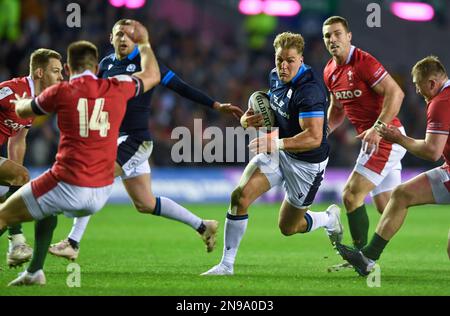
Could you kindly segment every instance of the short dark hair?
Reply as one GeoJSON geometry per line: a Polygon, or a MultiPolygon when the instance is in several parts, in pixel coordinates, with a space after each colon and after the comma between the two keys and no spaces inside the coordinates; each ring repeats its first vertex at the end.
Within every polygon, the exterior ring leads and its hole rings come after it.
{"type": "Polygon", "coordinates": [[[117,21],[116,21],[112,28],[112,31],[116,26],[123,25],[129,25],[130,23],[130,19],[121,19],[117,21]]]}
{"type": "Polygon", "coordinates": [[[30,73],[34,73],[35,69],[41,68],[45,69],[49,63],[49,60],[52,58],[57,59],[61,61],[62,57],[59,53],[53,50],[45,48],[39,48],[32,53],[30,57],[30,73]]]}
{"type": "Polygon", "coordinates": [[[94,69],[98,64],[98,52],[97,48],[93,43],[86,41],[78,41],[70,44],[67,50],[67,59],[69,65],[73,71],[82,71],[88,68],[94,69]]]}
{"type": "Polygon", "coordinates": [[[446,70],[444,66],[440,61],[438,57],[432,55],[424,58],[417,62],[413,67],[411,73],[412,76],[416,75],[416,79],[420,82],[428,78],[433,75],[440,75],[447,76],[446,70]]]}
{"type": "Polygon", "coordinates": [[[350,30],[348,22],[344,17],[338,16],[331,16],[324,21],[323,26],[330,25],[338,23],[341,23],[345,29],[347,33],[351,31],[350,30]]]}

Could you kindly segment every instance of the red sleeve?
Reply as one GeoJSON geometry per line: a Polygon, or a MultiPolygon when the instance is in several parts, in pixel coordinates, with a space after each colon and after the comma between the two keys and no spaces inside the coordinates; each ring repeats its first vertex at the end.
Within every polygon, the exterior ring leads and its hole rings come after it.
{"type": "Polygon", "coordinates": [[[120,90],[122,95],[124,96],[126,100],[130,100],[129,99],[137,96],[143,92],[143,86],[142,81],[138,78],[133,76],[125,75],[119,75],[111,78],[110,79],[118,82],[118,86],[120,90]]]}
{"type": "Polygon", "coordinates": [[[388,73],[383,66],[378,60],[368,53],[362,51],[361,59],[358,61],[356,69],[358,76],[371,87],[373,87],[379,83],[388,73]]]}
{"type": "Polygon", "coordinates": [[[37,97],[34,100],[37,107],[43,114],[48,114],[55,111],[58,106],[58,102],[57,97],[58,99],[59,84],[57,84],[46,89],[37,97]]]}
{"type": "Polygon", "coordinates": [[[450,112],[448,109],[450,105],[448,101],[442,100],[434,102],[432,101],[429,105],[427,111],[427,128],[426,132],[428,133],[449,135],[450,129],[450,112]]]}
{"type": "Polygon", "coordinates": [[[15,98],[14,92],[11,87],[5,86],[0,88],[0,110],[8,110],[10,109],[12,105],[9,101],[15,98]]]}

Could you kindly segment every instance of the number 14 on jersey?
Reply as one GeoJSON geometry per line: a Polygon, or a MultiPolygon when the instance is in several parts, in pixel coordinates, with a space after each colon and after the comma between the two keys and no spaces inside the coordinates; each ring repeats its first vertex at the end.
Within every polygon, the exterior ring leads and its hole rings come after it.
{"type": "Polygon", "coordinates": [[[99,135],[102,137],[106,137],[110,128],[108,112],[103,111],[104,103],[104,98],[100,98],[95,100],[94,108],[91,116],[89,120],[88,101],[86,98],[80,98],[78,102],[77,109],[79,113],[79,132],[81,137],[87,138],[89,135],[89,130],[94,131],[99,131],[99,135]]]}

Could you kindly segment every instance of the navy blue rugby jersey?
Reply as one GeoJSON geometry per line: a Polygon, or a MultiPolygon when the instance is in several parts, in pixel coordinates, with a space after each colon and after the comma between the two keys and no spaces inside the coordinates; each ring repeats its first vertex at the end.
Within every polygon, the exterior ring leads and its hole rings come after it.
{"type": "Polygon", "coordinates": [[[303,64],[294,78],[289,83],[283,83],[279,78],[276,69],[271,70],[270,76],[270,104],[275,113],[275,124],[279,129],[279,138],[287,138],[295,136],[303,131],[300,126],[299,118],[324,117],[323,136],[322,141],[319,147],[309,151],[299,153],[295,153],[286,151],[288,155],[296,159],[312,163],[318,163],[327,159],[329,154],[329,146],[326,135],[328,99],[327,92],[321,80],[315,73],[310,66],[303,64]]]}

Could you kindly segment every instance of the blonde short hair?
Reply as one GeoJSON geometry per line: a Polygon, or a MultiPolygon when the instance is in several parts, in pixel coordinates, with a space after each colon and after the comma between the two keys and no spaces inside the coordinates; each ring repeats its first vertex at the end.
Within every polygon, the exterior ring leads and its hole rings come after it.
{"type": "Polygon", "coordinates": [[[275,50],[279,48],[285,49],[296,48],[299,54],[302,55],[304,50],[304,40],[302,36],[300,34],[288,32],[284,32],[277,35],[273,43],[275,50]]]}
{"type": "Polygon", "coordinates": [[[428,78],[433,75],[443,76],[447,76],[446,70],[444,66],[440,61],[438,57],[430,55],[424,58],[417,62],[413,67],[411,73],[414,78],[415,75],[416,80],[420,82],[428,78]]]}

